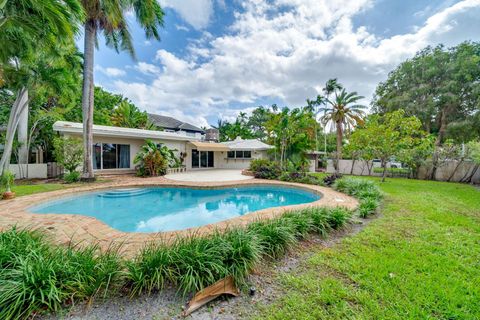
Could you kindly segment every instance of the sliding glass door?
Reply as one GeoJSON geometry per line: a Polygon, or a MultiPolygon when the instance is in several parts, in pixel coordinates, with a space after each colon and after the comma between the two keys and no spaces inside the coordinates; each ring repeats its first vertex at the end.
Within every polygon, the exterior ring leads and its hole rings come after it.
{"type": "Polygon", "coordinates": [[[214,166],[214,152],[212,151],[198,151],[197,149],[193,149],[192,152],[192,168],[213,168],[214,166]]]}
{"type": "Polygon", "coordinates": [[[93,145],[93,166],[95,170],[112,169],[126,169],[130,168],[130,145],[101,143],[97,143],[93,145]]]}

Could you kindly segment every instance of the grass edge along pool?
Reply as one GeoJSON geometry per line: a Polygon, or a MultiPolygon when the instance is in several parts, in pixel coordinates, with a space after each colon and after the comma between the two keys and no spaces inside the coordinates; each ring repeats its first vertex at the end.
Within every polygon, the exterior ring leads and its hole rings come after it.
{"type": "Polygon", "coordinates": [[[173,187],[144,187],[111,189],[86,193],[46,202],[30,208],[29,211],[34,213],[67,214],[78,214],[95,218],[120,231],[127,232],[154,232],[182,230],[223,221],[264,209],[278,207],[310,203],[321,199],[321,194],[303,189],[287,186],[265,185],[248,185],[250,186],[211,188],[173,187]]]}

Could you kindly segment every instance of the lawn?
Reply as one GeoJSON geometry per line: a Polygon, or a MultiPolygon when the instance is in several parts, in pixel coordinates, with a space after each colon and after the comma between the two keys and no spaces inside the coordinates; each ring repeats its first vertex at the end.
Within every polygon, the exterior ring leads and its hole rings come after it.
{"type": "MultiPolygon", "coordinates": [[[[33,183],[30,181],[25,182],[18,182],[12,187],[12,191],[16,192],[16,197],[22,196],[45,192],[53,191],[57,190],[62,189],[77,187],[85,185],[84,183],[74,183],[70,184],[58,183],[33,183]]],[[[97,183],[102,183],[107,182],[107,180],[99,179],[94,182],[97,183]]]]}
{"type": "Polygon", "coordinates": [[[386,196],[381,216],[373,221],[359,234],[346,238],[339,244],[327,249],[319,249],[297,269],[277,276],[286,294],[270,305],[261,307],[259,319],[425,319],[429,318],[450,319],[480,319],[480,190],[468,185],[401,179],[388,179],[381,187],[386,196]]]}

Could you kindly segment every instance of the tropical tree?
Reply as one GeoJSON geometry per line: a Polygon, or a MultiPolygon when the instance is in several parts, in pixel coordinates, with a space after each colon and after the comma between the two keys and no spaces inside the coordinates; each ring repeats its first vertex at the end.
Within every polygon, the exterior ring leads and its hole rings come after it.
{"type": "Polygon", "coordinates": [[[36,60],[41,59],[45,61],[47,57],[59,58],[59,48],[72,43],[78,22],[83,18],[83,12],[77,0],[60,0],[38,1],[27,0],[9,1],[0,1],[0,62],[0,87],[8,86],[9,90],[16,93],[10,112],[7,127],[3,154],[0,163],[0,173],[9,166],[14,138],[21,116],[28,113],[29,91],[32,85],[38,86],[34,79],[38,78],[36,60]]]}
{"type": "Polygon", "coordinates": [[[133,57],[135,57],[134,50],[126,16],[126,12],[133,12],[137,20],[144,29],[147,38],[151,38],[160,39],[159,31],[159,27],[163,26],[163,21],[164,13],[157,0],[81,0],[86,16],[84,28],[84,68],[83,77],[82,102],[84,155],[82,179],[89,181],[94,179],[93,165],[92,161],[93,143],[94,88],[93,68],[94,66],[94,48],[98,41],[97,37],[99,33],[103,31],[106,41],[107,46],[114,48],[117,52],[121,50],[126,51],[133,57]]]}
{"type": "Polygon", "coordinates": [[[66,45],[61,44],[55,48],[51,48],[47,51],[38,50],[35,54],[31,53],[28,57],[24,56],[19,64],[9,65],[4,65],[4,73],[5,85],[3,89],[12,92],[17,92],[14,103],[10,111],[5,140],[4,151],[0,160],[0,172],[9,167],[15,135],[21,117],[28,112],[28,106],[30,101],[40,96],[70,92],[75,92],[79,79],[79,74],[74,71],[79,70],[81,63],[80,57],[73,43],[66,45]]]}
{"type": "Polygon", "coordinates": [[[465,42],[455,47],[447,49],[442,45],[435,47],[428,47],[418,53],[412,58],[402,63],[393,71],[389,75],[387,80],[378,85],[372,104],[374,111],[382,114],[402,109],[410,116],[415,116],[421,120],[424,130],[437,136],[436,145],[441,145],[448,137],[449,128],[452,124],[457,127],[449,130],[458,134],[459,125],[467,125],[469,129],[462,128],[462,132],[468,137],[452,137],[467,142],[472,132],[479,132],[472,118],[472,113],[479,110],[480,102],[480,42],[465,42]]]}
{"type": "Polygon", "coordinates": [[[419,119],[415,117],[406,117],[403,109],[387,114],[383,117],[375,114],[370,116],[362,127],[356,129],[352,135],[354,137],[353,141],[358,141],[356,135],[360,135],[363,139],[367,152],[372,154],[376,159],[380,159],[383,170],[382,181],[385,181],[387,164],[392,157],[402,155],[403,151],[417,148],[428,137],[427,133],[421,130],[421,123],[419,119]]]}
{"type": "Polygon", "coordinates": [[[148,116],[146,112],[141,112],[134,104],[130,102],[125,98],[119,105],[115,107],[111,116],[111,123],[115,126],[131,128],[136,128],[147,129],[151,124],[148,119],[148,116]]]}
{"type": "Polygon", "coordinates": [[[134,163],[137,164],[137,175],[142,176],[152,176],[165,175],[168,167],[173,165],[176,161],[172,150],[170,150],[165,146],[161,146],[153,141],[151,140],[146,140],[144,146],[143,144],[139,151],[136,155],[134,159],[134,163]]]}
{"type": "Polygon", "coordinates": [[[338,173],[338,162],[342,157],[342,147],[344,134],[354,128],[358,124],[362,124],[365,114],[363,110],[367,107],[356,103],[365,97],[360,96],[355,92],[348,93],[344,88],[339,92],[335,90],[333,98],[326,98],[326,105],[318,111],[324,113],[321,119],[326,126],[329,122],[334,126],[337,136],[336,158],[337,162],[336,170],[338,173]]]}

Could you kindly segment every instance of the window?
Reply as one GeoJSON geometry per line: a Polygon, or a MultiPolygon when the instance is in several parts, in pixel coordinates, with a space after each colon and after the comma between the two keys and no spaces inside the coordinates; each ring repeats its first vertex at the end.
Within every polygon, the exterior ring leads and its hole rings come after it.
{"type": "Polygon", "coordinates": [[[238,150],[234,151],[228,151],[227,154],[227,158],[230,159],[251,159],[251,151],[249,150],[238,150]]]}
{"type": "Polygon", "coordinates": [[[126,169],[130,168],[130,145],[119,144],[101,143],[97,143],[93,145],[93,165],[94,169],[98,170],[107,169],[115,169],[119,168],[126,169]]]}

